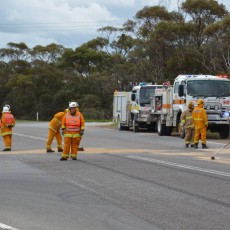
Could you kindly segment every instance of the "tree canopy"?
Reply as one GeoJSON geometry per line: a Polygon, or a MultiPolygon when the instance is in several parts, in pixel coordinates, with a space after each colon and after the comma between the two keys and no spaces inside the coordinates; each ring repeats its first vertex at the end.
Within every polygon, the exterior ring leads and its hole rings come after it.
{"type": "Polygon", "coordinates": [[[24,43],[17,44],[9,42],[6,47],[0,49],[0,99],[1,105],[10,104],[13,112],[18,119],[35,119],[37,111],[41,119],[46,120],[51,118],[53,114],[66,108],[70,100],[77,100],[84,115],[89,119],[110,119],[112,115],[113,90],[131,90],[131,82],[139,82],[144,81],[160,84],[165,80],[173,81],[177,75],[190,73],[197,74],[230,74],[230,15],[225,6],[214,0],[186,0],[181,5],[178,11],[169,12],[164,6],[153,6],[145,7],[137,12],[133,19],[129,19],[121,28],[109,26],[98,29],[101,36],[91,40],[74,49],[64,47],[58,44],[40,45],[30,48],[24,43]]]}

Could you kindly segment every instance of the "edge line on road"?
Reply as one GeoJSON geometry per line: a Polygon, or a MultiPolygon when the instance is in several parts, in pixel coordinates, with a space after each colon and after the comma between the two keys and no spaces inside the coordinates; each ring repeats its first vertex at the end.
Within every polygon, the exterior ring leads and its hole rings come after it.
{"type": "Polygon", "coordinates": [[[0,229],[7,230],[19,230],[19,229],[6,225],[2,223],[0,223],[0,229]]]}
{"type": "Polygon", "coordinates": [[[230,177],[230,173],[226,172],[213,170],[209,169],[202,168],[188,165],[180,164],[167,161],[164,161],[151,158],[135,156],[134,155],[130,155],[126,157],[129,158],[139,160],[151,162],[155,163],[159,163],[159,164],[172,166],[180,168],[188,169],[201,172],[204,172],[217,175],[228,177],[230,177]]]}

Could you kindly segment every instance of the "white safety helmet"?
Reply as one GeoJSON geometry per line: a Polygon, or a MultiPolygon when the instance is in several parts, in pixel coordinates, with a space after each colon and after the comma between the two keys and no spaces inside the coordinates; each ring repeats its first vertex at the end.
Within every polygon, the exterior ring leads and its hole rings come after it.
{"type": "Polygon", "coordinates": [[[80,105],[76,102],[70,102],[69,104],[69,108],[75,108],[79,106],[80,105]]]}
{"type": "Polygon", "coordinates": [[[10,105],[6,105],[8,104],[4,105],[4,107],[8,107],[10,110],[10,105]]]}
{"type": "Polygon", "coordinates": [[[9,107],[8,106],[4,106],[2,112],[9,112],[9,107]]]}

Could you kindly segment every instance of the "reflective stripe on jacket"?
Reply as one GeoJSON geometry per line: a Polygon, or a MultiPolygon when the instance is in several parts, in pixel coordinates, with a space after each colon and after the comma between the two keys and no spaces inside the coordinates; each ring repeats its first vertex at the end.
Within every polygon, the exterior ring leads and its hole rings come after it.
{"type": "Polygon", "coordinates": [[[78,109],[74,115],[71,115],[70,111],[68,111],[66,115],[64,117],[62,121],[62,129],[65,129],[66,131],[75,132],[79,133],[80,131],[85,129],[84,124],[84,118],[80,111],[78,109]],[[68,125],[68,129],[67,127],[68,125]],[[72,126],[74,127],[71,127],[72,126]]]}
{"type": "Polygon", "coordinates": [[[180,117],[181,120],[181,122],[185,127],[187,129],[194,129],[194,126],[192,116],[192,111],[189,109],[185,110],[181,115],[181,119],[180,117]]]}
{"type": "Polygon", "coordinates": [[[60,112],[56,113],[51,121],[50,120],[49,128],[55,132],[61,128],[62,124],[62,120],[64,116],[66,113],[67,112],[60,112]]]}
{"type": "Polygon", "coordinates": [[[194,122],[195,129],[201,129],[208,126],[208,120],[207,115],[205,109],[204,109],[202,104],[200,105],[199,105],[195,108],[194,109],[192,113],[193,122],[194,122]]]}
{"type": "Polygon", "coordinates": [[[8,135],[12,135],[12,127],[16,126],[15,125],[15,120],[13,115],[9,112],[4,112],[3,114],[2,112],[1,125],[1,135],[3,136],[8,135]],[[12,125],[11,129],[10,127],[9,129],[8,125],[12,125]],[[9,116],[10,115],[12,116],[9,116]]]}
{"type": "Polygon", "coordinates": [[[6,112],[8,113],[3,113],[2,115],[4,118],[4,122],[6,125],[10,125],[14,124],[15,120],[14,121],[14,116],[10,113],[6,112]]]}
{"type": "Polygon", "coordinates": [[[69,110],[63,118],[62,123],[62,129],[66,130],[65,131],[64,137],[81,137],[80,132],[80,131],[85,129],[84,124],[84,118],[80,111],[78,109],[75,114],[75,115],[72,116],[69,110]]]}
{"type": "Polygon", "coordinates": [[[66,131],[68,131],[75,132],[80,131],[80,114],[75,114],[73,117],[72,115],[68,113],[67,115],[66,113],[66,131]]]}

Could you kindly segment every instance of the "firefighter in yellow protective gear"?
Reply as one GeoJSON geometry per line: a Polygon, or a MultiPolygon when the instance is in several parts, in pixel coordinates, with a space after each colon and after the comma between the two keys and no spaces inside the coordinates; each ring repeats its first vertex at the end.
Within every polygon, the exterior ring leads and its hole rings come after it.
{"type": "Polygon", "coordinates": [[[51,121],[50,120],[48,131],[48,136],[46,144],[46,148],[47,152],[54,152],[56,151],[52,150],[51,146],[54,139],[55,137],[57,144],[58,152],[62,152],[63,151],[62,144],[62,138],[60,130],[62,125],[62,120],[65,114],[67,113],[68,109],[61,112],[56,113],[51,121]]]}
{"type": "Polygon", "coordinates": [[[69,105],[69,110],[64,117],[62,121],[62,128],[64,136],[64,147],[62,155],[63,156],[59,159],[62,161],[67,160],[69,157],[70,149],[71,151],[71,156],[72,160],[77,160],[77,154],[79,145],[82,137],[84,133],[85,127],[84,122],[84,118],[82,114],[79,110],[78,108],[79,106],[77,102],[70,102],[69,105]]]}
{"type": "Polygon", "coordinates": [[[8,105],[6,105],[3,107],[1,120],[0,124],[1,130],[1,134],[3,137],[3,139],[5,147],[3,150],[4,151],[11,151],[12,143],[12,129],[15,125],[15,121],[14,117],[11,113],[10,110],[10,106],[8,105]]]}
{"type": "Polygon", "coordinates": [[[185,141],[184,139],[185,144],[185,148],[188,148],[189,146],[194,147],[194,137],[195,131],[192,116],[192,112],[194,108],[194,106],[193,102],[190,101],[188,104],[187,109],[181,115],[181,123],[183,127],[184,125],[185,131],[185,141]]]}
{"type": "Polygon", "coordinates": [[[208,120],[206,112],[204,108],[203,109],[204,104],[204,100],[203,99],[199,99],[197,102],[197,106],[198,107],[194,108],[192,115],[195,128],[195,135],[194,140],[195,148],[198,148],[198,145],[200,137],[201,137],[202,146],[203,150],[204,148],[208,148],[206,144],[206,132],[208,125],[208,120]]]}

